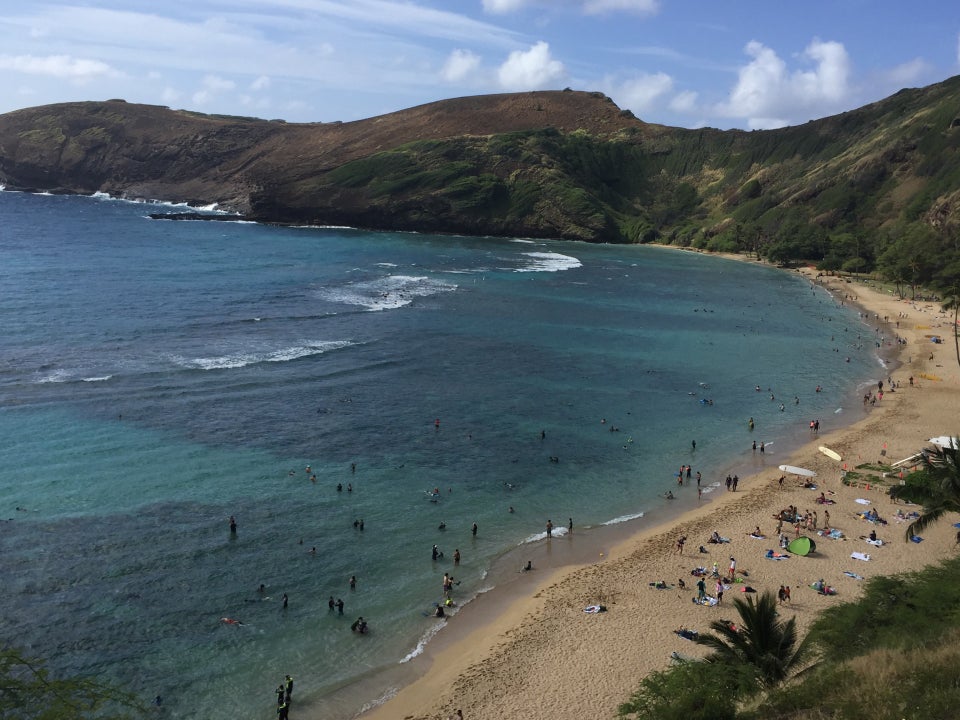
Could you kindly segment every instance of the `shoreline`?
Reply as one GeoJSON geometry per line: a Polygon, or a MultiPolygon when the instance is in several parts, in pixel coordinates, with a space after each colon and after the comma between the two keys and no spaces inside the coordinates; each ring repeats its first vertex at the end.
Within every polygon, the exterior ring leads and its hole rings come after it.
{"type": "Polygon", "coordinates": [[[817,470],[821,488],[837,494],[831,524],[845,531],[846,540],[819,539],[817,558],[794,558],[784,563],[762,560],[762,551],[777,547],[772,514],[788,504],[812,508],[815,495],[789,477],[782,490],[777,486],[780,470],[765,468],[743,479],[740,493],[716,492],[701,506],[659,519],[653,526],[636,528],[644,522],[625,523],[625,531],[600,558],[577,564],[566,563],[526,580],[499,586],[464,607],[460,624],[438,634],[412,663],[399,690],[381,704],[360,714],[366,720],[447,718],[461,708],[466,718],[509,716],[565,718],[613,717],[646,673],[668,665],[671,650],[695,656],[700,649],[671,633],[677,626],[702,627],[724,610],[693,605],[689,569],[718,560],[723,568],[730,552],[760,591],[785,583],[795,587],[792,611],[804,631],[823,609],[858,595],[858,584],[840,574],[848,568],[872,577],[916,569],[951,555],[955,533],[946,519],[927,531],[923,545],[904,542],[903,526],[892,523],[880,533],[888,544],[876,549],[857,538],[866,522],[853,519],[856,498],[870,499],[884,515],[891,515],[890,501],[875,489],[848,487],[839,482],[841,466],[816,450],[822,443],[841,453],[852,467],[862,461],[908,457],[924,446],[927,437],[957,432],[950,427],[960,383],[946,344],[921,346],[925,329],[938,330],[938,303],[902,301],[869,288],[801,268],[804,277],[864,313],[869,326],[888,318],[879,355],[888,359],[887,373],[897,373],[901,387],[860,419],[807,441],[781,461],[817,470]],[[696,551],[714,528],[733,541],[704,556],[696,551]],[[820,596],[805,586],[823,576],[841,591],[837,597],[820,596]],[[648,583],[662,579],[673,585],[679,577],[687,577],[687,590],[653,590],[648,583]],[[608,612],[597,616],[583,613],[581,608],[593,603],[607,604],[608,612]],[[852,550],[872,551],[872,564],[848,559],[852,550]],[[690,537],[684,555],[676,555],[674,541],[681,533],[690,537]],[[758,523],[769,538],[765,542],[744,537],[758,523]],[[907,345],[892,344],[891,332],[907,338],[907,345]],[[908,374],[916,377],[912,388],[907,381],[908,374]]]}

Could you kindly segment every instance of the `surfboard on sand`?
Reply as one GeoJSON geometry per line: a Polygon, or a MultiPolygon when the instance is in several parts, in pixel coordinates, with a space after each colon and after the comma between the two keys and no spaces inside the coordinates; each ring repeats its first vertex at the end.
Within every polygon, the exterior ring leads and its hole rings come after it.
{"type": "Polygon", "coordinates": [[[819,446],[818,450],[825,455],[837,461],[841,461],[842,459],[841,455],[833,450],[825,446],[819,446]]]}

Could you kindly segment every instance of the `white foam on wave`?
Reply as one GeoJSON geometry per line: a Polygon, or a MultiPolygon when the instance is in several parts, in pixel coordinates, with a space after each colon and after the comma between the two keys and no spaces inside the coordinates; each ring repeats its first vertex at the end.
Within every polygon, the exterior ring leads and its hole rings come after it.
{"type": "Polygon", "coordinates": [[[73,377],[71,373],[67,370],[59,369],[40,377],[35,381],[39,384],[69,382],[73,377]]]}
{"type": "MultiPolygon", "coordinates": [[[[529,536],[520,542],[519,545],[537,542],[548,538],[545,530],[542,532],[529,536]]],[[[552,529],[552,538],[561,537],[567,534],[569,530],[565,527],[559,526],[552,529]]]]}
{"type": "Polygon", "coordinates": [[[418,298],[456,290],[458,285],[423,276],[390,275],[373,280],[362,281],[334,288],[325,288],[318,293],[325,299],[334,302],[363,307],[370,311],[379,311],[399,308],[408,305],[418,298]]]}
{"type": "Polygon", "coordinates": [[[616,517],[602,523],[602,525],[612,525],[619,524],[644,517],[645,513],[641,511],[641,512],[616,517]]]}
{"type": "Polygon", "coordinates": [[[268,351],[256,352],[245,352],[212,357],[186,358],[179,356],[172,356],[173,361],[179,365],[192,369],[209,370],[234,369],[256,364],[268,362],[284,362],[321,354],[353,345],[351,341],[317,341],[268,351]]]}
{"type": "Polygon", "coordinates": [[[422,654],[427,644],[446,624],[445,620],[437,619],[437,622],[419,639],[415,648],[405,655],[399,662],[402,664],[410,661],[422,654]]]}
{"type": "Polygon", "coordinates": [[[531,252],[522,254],[531,260],[524,266],[515,270],[515,272],[555,272],[568,270],[583,266],[577,258],[558,253],[548,252],[531,252]]]}
{"type": "Polygon", "coordinates": [[[520,238],[510,238],[509,242],[521,244],[537,244],[537,242],[533,240],[520,238]]]}
{"type": "Polygon", "coordinates": [[[112,375],[106,375],[102,376],[95,376],[82,378],[82,382],[103,382],[108,380],[112,378],[112,375]]]}

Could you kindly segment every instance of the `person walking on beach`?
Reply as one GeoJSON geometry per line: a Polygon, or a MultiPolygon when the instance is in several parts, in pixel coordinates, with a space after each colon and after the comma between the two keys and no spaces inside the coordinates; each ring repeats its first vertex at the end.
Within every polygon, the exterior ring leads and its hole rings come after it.
{"type": "Polygon", "coordinates": [[[697,596],[698,601],[704,600],[706,596],[705,583],[703,577],[700,577],[697,583],[698,597],[697,596]]]}
{"type": "Polygon", "coordinates": [[[684,546],[686,539],[686,535],[681,535],[676,542],[676,546],[678,554],[682,554],[684,546]]]}
{"type": "Polygon", "coordinates": [[[739,479],[737,475],[734,475],[732,479],[732,489],[735,493],[737,491],[737,487],[738,485],[739,479]]]}
{"type": "Polygon", "coordinates": [[[718,579],[716,583],[716,587],[715,589],[717,600],[718,605],[722,604],[722,600],[724,591],[724,586],[721,580],[718,579]]]}
{"type": "Polygon", "coordinates": [[[728,474],[725,481],[727,491],[731,491],[732,481],[732,477],[728,474]]]}

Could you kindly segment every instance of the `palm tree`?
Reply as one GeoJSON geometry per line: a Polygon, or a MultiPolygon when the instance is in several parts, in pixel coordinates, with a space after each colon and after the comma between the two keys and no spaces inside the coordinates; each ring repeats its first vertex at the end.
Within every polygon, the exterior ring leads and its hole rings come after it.
{"type": "Polygon", "coordinates": [[[923,452],[923,470],[910,476],[905,484],[893,486],[890,491],[891,498],[896,500],[901,499],[922,505],[923,509],[920,517],[908,526],[906,533],[907,540],[923,531],[926,527],[942,518],[947,512],[960,512],[960,437],[952,436],[951,447],[938,447],[923,452]]]}
{"type": "Polygon", "coordinates": [[[739,627],[733,625],[728,621],[718,620],[711,623],[710,628],[715,634],[701,634],[695,642],[713,649],[712,653],[705,658],[707,662],[727,665],[735,673],[744,677],[746,684],[766,688],[781,683],[805,662],[810,654],[811,648],[806,639],[798,642],[795,617],[783,622],[778,616],[776,601],[773,593],[765,592],[755,601],[752,595],[743,600],[738,598],[733,601],[741,620],[739,627]]]}

